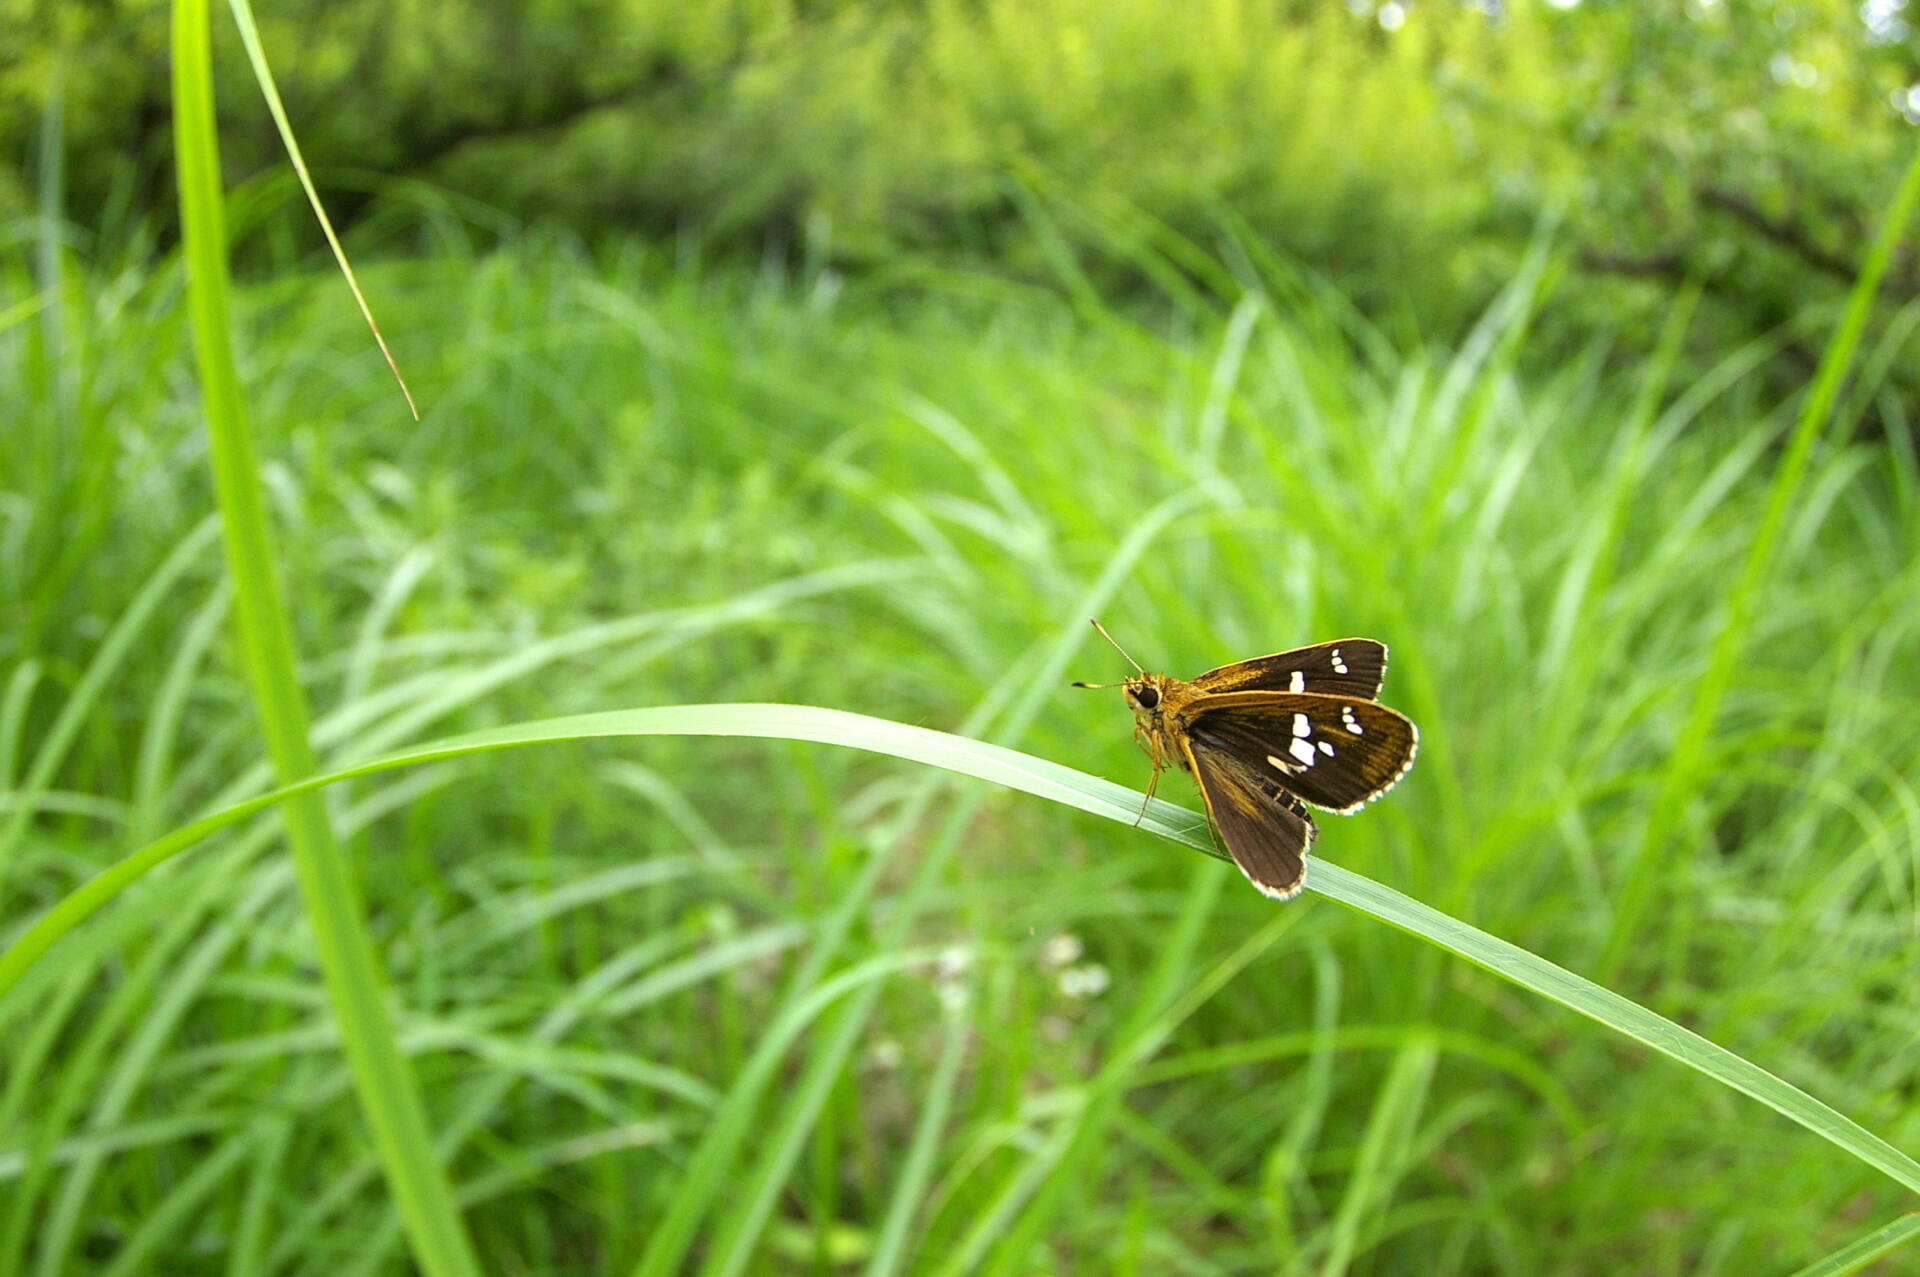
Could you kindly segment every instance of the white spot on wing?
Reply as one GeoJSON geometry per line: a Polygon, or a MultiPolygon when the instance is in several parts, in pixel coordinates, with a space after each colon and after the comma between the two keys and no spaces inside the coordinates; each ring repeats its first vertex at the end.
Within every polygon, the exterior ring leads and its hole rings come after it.
{"type": "Polygon", "coordinates": [[[1344,728],[1350,733],[1356,735],[1362,734],[1362,729],[1355,716],[1350,706],[1343,706],[1341,710],[1344,728]]]}
{"type": "Polygon", "coordinates": [[[1302,767],[1311,766],[1317,757],[1312,742],[1304,739],[1297,738],[1289,743],[1289,751],[1300,763],[1302,767]]]}
{"type": "Polygon", "coordinates": [[[1323,755],[1330,757],[1334,754],[1334,750],[1331,744],[1325,740],[1317,741],[1318,748],[1323,755]]]}
{"type": "Polygon", "coordinates": [[[1269,754],[1266,760],[1277,769],[1286,774],[1292,774],[1300,770],[1297,766],[1277,756],[1269,754]]]}
{"type": "Polygon", "coordinates": [[[1308,717],[1303,713],[1294,713],[1293,732],[1294,736],[1304,738],[1310,734],[1311,726],[1308,717]]]}
{"type": "Polygon", "coordinates": [[[1330,662],[1335,672],[1343,675],[1349,672],[1347,666],[1342,659],[1339,648],[1334,648],[1330,655],[1330,662]]]}
{"type": "Polygon", "coordinates": [[[1334,809],[1337,814],[1346,815],[1353,814],[1380,797],[1395,786],[1410,770],[1417,752],[1419,736],[1417,727],[1409,721],[1406,725],[1409,733],[1408,751],[1395,775],[1359,801],[1345,808],[1334,809]]]}
{"type": "Polygon", "coordinates": [[[1304,692],[1304,673],[1300,670],[1293,670],[1290,675],[1289,690],[1294,693],[1304,692]]]}

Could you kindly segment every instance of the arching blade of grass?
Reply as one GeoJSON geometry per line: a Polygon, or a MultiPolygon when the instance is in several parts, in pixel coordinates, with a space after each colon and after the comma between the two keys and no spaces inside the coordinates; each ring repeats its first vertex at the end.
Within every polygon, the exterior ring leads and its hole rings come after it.
{"type": "MultiPolygon", "coordinates": [[[[826,708],[775,704],[710,704],[609,711],[502,727],[429,744],[293,783],[192,823],[145,847],[66,897],[0,957],[0,997],[4,995],[59,937],[150,870],[219,830],[274,804],[342,780],[405,766],[524,745],[609,737],[668,735],[771,738],[839,745],[914,761],[969,775],[1130,825],[1139,809],[1139,792],[1019,751],[909,725],[826,708]]],[[[1557,965],[1365,877],[1318,859],[1307,885],[1322,895],[1441,947],[1525,989],[1568,1007],[1767,1105],[1914,1191],[1920,1192],[1920,1164],[1801,1089],[1646,1008],[1557,965]]],[[[1198,814],[1156,799],[1140,822],[1142,828],[1207,854],[1215,854],[1198,814]]]]}
{"type": "Polygon", "coordinates": [[[1790,1277],[1844,1277],[1891,1253],[1920,1235],[1920,1213],[1908,1213],[1797,1271],[1790,1277]]]}
{"type": "MultiPolygon", "coordinates": [[[[276,775],[285,783],[310,776],[317,768],[304,696],[296,674],[295,650],[261,492],[258,463],[232,346],[224,199],[217,142],[207,0],[175,0],[172,31],[174,123],[188,308],[235,607],[240,658],[276,775]]],[[[387,984],[363,917],[357,887],[317,790],[310,786],[290,795],[283,814],[317,953],[363,1110],[420,1267],[436,1277],[463,1277],[480,1271],[443,1170],[435,1158],[423,1102],[409,1065],[397,1046],[385,1003],[387,984]]]]}

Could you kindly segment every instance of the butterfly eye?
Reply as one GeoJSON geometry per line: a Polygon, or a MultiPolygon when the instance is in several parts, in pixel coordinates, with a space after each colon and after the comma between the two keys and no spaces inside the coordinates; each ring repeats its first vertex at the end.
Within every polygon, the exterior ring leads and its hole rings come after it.
{"type": "Polygon", "coordinates": [[[1159,694],[1157,690],[1149,686],[1140,689],[1134,693],[1135,699],[1142,708],[1152,709],[1157,706],[1159,699],[1159,694]]]}

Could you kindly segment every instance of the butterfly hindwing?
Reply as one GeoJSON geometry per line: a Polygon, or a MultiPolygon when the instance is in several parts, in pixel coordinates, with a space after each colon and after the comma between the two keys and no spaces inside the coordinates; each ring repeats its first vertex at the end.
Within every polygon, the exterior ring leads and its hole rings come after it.
{"type": "Polygon", "coordinates": [[[1197,754],[1189,748],[1189,763],[1210,816],[1234,862],[1257,889],[1274,899],[1289,899],[1301,891],[1306,877],[1306,857],[1318,829],[1302,804],[1279,785],[1228,754],[1197,754]]]}
{"type": "Polygon", "coordinates": [[[1368,638],[1348,638],[1258,657],[1207,671],[1191,681],[1197,690],[1210,694],[1253,690],[1344,695],[1370,700],[1377,698],[1386,668],[1387,650],[1384,644],[1368,638]]]}
{"type": "Polygon", "coordinates": [[[1196,762],[1204,763],[1209,755],[1225,754],[1260,776],[1269,777],[1310,805],[1347,815],[1391,788],[1411,765],[1417,746],[1417,732],[1410,719],[1373,701],[1356,697],[1283,692],[1245,691],[1200,697],[1185,709],[1190,747],[1196,762]]]}

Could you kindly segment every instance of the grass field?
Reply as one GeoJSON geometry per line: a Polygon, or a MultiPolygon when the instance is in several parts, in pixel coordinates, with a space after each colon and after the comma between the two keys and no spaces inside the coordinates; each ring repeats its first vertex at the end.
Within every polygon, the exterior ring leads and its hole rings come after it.
{"type": "MultiPolygon", "coordinates": [[[[1757,400],[1748,377],[1772,352],[1742,348],[1693,385],[1531,336],[1544,271],[1522,275],[1457,350],[1377,331],[1251,244],[1221,264],[1246,290],[1230,313],[1177,292],[1131,303],[965,275],[850,282],[801,265],[750,272],[533,236],[507,250],[373,268],[370,294],[425,415],[412,424],[333,276],[285,270],[243,289],[236,340],[320,763],[338,766],[435,737],[593,710],[752,700],[836,707],[989,740],[1136,786],[1147,778],[1117,695],[1068,688],[1123,669],[1085,625],[1094,613],[1147,665],[1181,674],[1299,642],[1371,633],[1394,647],[1385,697],[1422,725],[1420,762],[1395,793],[1357,818],[1326,820],[1319,853],[1626,994],[1805,1089],[1901,1149],[1920,1148],[1913,996],[1920,802],[1920,471],[1898,428],[1853,429],[1887,355],[1877,350],[1798,481],[1776,482],[1799,405],[1757,400]]],[[[1765,1107],[1428,944],[1314,896],[1278,907],[1225,866],[1138,830],[889,758],[791,742],[673,738],[568,742],[378,773],[327,790],[436,1139],[485,1267],[502,1273],[1789,1273],[1913,1208],[1892,1180],[1765,1107]]],[[[138,881],[0,996],[0,1272],[402,1272],[406,1246],[343,1060],[278,817],[236,824],[138,881]]],[[[90,268],[0,330],[0,415],[10,422],[0,533],[0,768],[5,939],[115,858],[271,783],[235,646],[177,263],[90,268]]],[[[35,295],[23,262],[5,297],[35,295]]]]}

